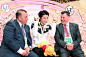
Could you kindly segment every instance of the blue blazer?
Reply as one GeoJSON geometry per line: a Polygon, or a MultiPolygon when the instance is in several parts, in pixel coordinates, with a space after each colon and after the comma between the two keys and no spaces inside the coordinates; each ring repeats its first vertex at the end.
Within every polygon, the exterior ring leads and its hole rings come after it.
{"type": "MultiPolygon", "coordinates": [[[[14,57],[20,57],[21,55],[16,52],[18,51],[20,47],[21,47],[23,50],[25,45],[24,38],[22,31],[18,22],[16,18],[15,20],[9,21],[6,25],[4,29],[3,38],[0,51],[1,51],[0,56],[1,57],[7,57],[8,55],[12,56],[10,55],[14,55],[14,57]]],[[[32,40],[30,36],[30,30],[29,26],[25,24],[24,27],[26,34],[28,46],[31,46],[32,42],[32,40]]]]}

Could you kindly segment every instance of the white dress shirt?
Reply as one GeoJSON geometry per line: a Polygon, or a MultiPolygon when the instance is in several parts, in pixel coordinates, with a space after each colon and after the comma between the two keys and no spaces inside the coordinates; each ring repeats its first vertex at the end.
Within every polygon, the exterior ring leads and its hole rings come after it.
{"type": "MultiPolygon", "coordinates": [[[[66,25],[69,35],[69,37],[71,37],[71,40],[72,44],[73,42],[71,35],[71,33],[69,27],[69,21],[66,25]]],[[[64,38],[65,38],[66,33],[64,28],[64,38]]],[[[64,25],[62,26],[64,27],[64,25]]],[[[64,40],[65,42],[65,39],[64,40]]]]}

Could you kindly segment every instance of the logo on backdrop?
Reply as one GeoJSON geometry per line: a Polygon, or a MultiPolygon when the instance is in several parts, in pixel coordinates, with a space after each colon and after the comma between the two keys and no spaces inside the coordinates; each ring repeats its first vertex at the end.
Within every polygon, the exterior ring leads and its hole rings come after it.
{"type": "Polygon", "coordinates": [[[8,12],[10,10],[10,6],[7,4],[3,4],[1,7],[2,11],[4,12],[8,12]]]}
{"type": "Polygon", "coordinates": [[[73,7],[69,5],[70,6],[67,6],[65,10],[70,12],[70,14],[71,16],[74,12],[74,8],[73,7]]]}

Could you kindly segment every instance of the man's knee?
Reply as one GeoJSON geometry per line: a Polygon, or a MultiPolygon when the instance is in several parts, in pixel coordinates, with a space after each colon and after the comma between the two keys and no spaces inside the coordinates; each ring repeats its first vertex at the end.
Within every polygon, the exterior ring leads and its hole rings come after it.
{"type": "Polygon", "coordinates": [[[74,55],[71,57],[85,57],[84,54],[79,54],[78,55],[74,55]]]}
{"type": "Polygon", "coordinates": [[[68,57],[70,56],[66,53],[63,53],[59,54],[59,57],[68,57]]]}
{"type": "Polygon", "coordinates": [[[59,53],[59,57],[69,57],[70,55],[69,51],[65,50],[67,49],[61,48],[58,53],[59,53]]]}
{"type": "Polygon", "coordinates": [[[85,57],[84,54],[82,54],[78,57],[85,57]]]}

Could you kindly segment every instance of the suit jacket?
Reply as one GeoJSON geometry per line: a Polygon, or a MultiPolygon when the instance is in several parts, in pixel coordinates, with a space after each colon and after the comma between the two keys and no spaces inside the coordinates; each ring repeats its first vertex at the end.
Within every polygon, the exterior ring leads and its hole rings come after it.
{"type": "MultiPolygon", "coordinates": [[[[11,54],[14,55],[12,54],[16,55],[13,57],[17,57],[22,56],[17,53],[17,52],[21,46],[22,49],[24,49],[25,44],[24,39],[24,37],[22,31],[18,22],[16,18],[15,20],[9,21],[6,25],[4,29],[3,40],[2,39],[1,50],[2,51],[0,57],[6,57],[10,54],[11,56],[11,54]],[[2,55],[3,56],[1,56],[1,55],[2,55]]],[[[31,46],[32,42],[32,40],[30,36],[30,30],[29,26],[25,24],[24,27],[26,34],[28,46],[31,46]]]]}
{"type": "MultiPolygon", "coordinates": [[[[81,37],[79,29],[77,24],[73,23],[70,23],[69,21],[69,27],[71,35],[73,41],[74,47],[74,49],[79,48],[81,49],[80,45],[81,39],[81,37]]],[[[55,39],[57,48],[56,46],[56,48],[57,50],[61,48],[65,48],[66,44],[66,42],[64,42],[64,28],[62,23],[61,23],[57,25],[56,28],[55,39]]]]}

